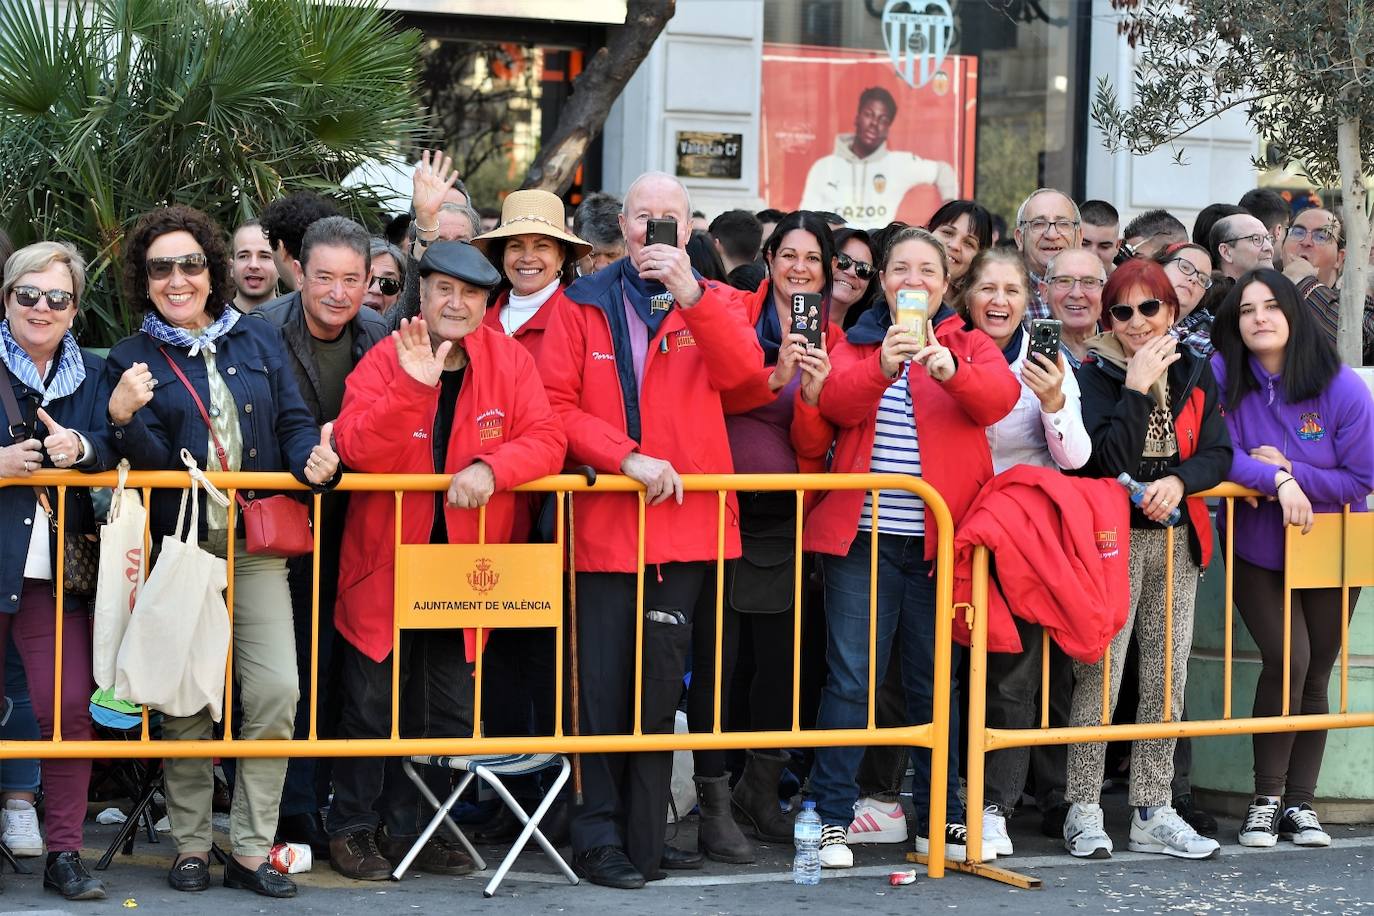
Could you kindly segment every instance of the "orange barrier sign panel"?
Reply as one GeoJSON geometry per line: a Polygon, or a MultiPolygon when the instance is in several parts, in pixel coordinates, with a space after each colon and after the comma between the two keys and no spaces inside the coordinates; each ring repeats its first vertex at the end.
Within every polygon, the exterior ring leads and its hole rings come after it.
{"type": "Polygon", "coordinates": [[[398,546],[395,570],[395,610],[399,627],[406,629],[541,627],[558,627],[562,617],[562,564],[558,544],[411,545],[405,544],[398,546]]]}

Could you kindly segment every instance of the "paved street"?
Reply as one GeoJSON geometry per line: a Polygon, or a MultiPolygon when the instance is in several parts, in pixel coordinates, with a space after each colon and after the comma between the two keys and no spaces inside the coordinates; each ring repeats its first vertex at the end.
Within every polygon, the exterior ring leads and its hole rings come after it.
{"type": "MultiPolygon", "coordinates": [[[[819,888],[797,888],[790,881],[790,850],[774,847],[755,865],[743,867],[708,864],[704,871],[683,873],[640,892],[613,891],[588,885],[572,888],[551,872],[541,855],[526,853],[491,902],[482,898],[483,877],[453,878],[414,876],[399,884],[364,884],[343,880],[324,865],[298,878],[303,892],[295,901],[274,901],[218,886],[219,870],[214,871],[216,886],[202,896],[176,894],[164,882],[170,847],[140,842],[132,859],[119,859],[104,875],[111,899],[98,904],[70,904],[42,890],[40,877],[6,875],[0,914],[173,914],[213,912],[217,916],[244,914],[381,914],[467,912],[595,914],[783,914],[807,916],[836,913],[897,914],[949,912],[972,914],[1152,913],[1229,914],[1374,914],[1374,827],[1332,827],[1333,848],[1300,851],[1286,842],[1273,850],[1245,850],[1235,844],[1236,822],[1222,821],[1223,856],[1210,862],[1188,862],[1122,852],[1109,862],[1074,861],[1038,833],[1038,815],[1026,814],[1012,820],[1012,834],[1019,855],[1001,863],[1041,878],[1043,890],[1017,890],[983,879],[954,873],[939,882],[920,877],[915,885],[890,888],[886,874],[903,866],[900,847],[856,847],[856,868],[844,873],[827,873],[819,888]]],[[[1123,794],[1107,795],[1109,833],[1124,847],[1126,815],[1123,794]]],[[[91,826],[87,843],[103,847],[115,828],[91,826]]],[[[675,842],[694,846],[694,824],[688,820],[675,842]]]]}

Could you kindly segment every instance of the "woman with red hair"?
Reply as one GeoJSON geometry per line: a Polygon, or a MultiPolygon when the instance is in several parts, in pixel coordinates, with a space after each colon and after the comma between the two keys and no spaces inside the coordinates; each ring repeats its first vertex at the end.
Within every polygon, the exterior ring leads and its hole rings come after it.
{"type": "MultiPolygon", "coordinates": [[[[1220,484],[1230,469],[1232,446],[1218,406],[1217,387],[1206,359],[1186,349],[1168,332],[1180,309],[1173,283],[1159,263],[1133,258],[1114,271],[1103,292],[1105,331],[1088,341],[1088,358],[1078,376],[1083,420],[1092,441],[1092,456],[1079,473],[1096,478],[1129,475],[1147,487],[1138,506],[1132,507],[1129,543],[1130,608],[1104,659],[1091,666],[1076,662],[1071,724],[1094,725],[1101,721],[1104,673],[1110,678],[1110,714],[1115,707],[1127,645],[1135,631],[1139,649],[1139,703],[1136,722],[1161,722],[1164,716],[1166,640],[1171,645],[1170,720],[1181,719],[1193,625],[1194,595],[1199,572],[1210,559],[1212,536],[1207,507],[1202,499],[1190,496],[1220,484]],[[1179,510],[1172,546],[1172,626],[1166,631],[1165,599],[1169,525],[1173,511],[1179,510]]],[[[1134,741],[1131,754],[1129,849],[1187,858],[1210,858],[1220,850],[1216,841],[1201,836],[1171,807],[1174,739],[1134,741]]],[[[1104,828],[1100,802],[1106,743],[1070,745],[1066,799],[1071,805],[1063,830],[1065,846],[1076,857],[1109,858],[1114,847],[1104,828]]]]}

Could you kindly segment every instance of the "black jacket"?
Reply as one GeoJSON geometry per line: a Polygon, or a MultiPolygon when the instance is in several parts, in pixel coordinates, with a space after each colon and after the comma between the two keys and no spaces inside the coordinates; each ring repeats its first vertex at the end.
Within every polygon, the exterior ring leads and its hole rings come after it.
{"type": "MultiPolygon", "coordinates": [[[[56,422],[85,436],[93,451],[90,463],[83,465],[82,471],[107,471],[118,462],[107,421],[107,407],[111,390],[106,377],[105,361],[90,352],[82,351],[87,376],[76,391],[66,397],[52,401],[45,409],[56,422]]],[[[48,526],[50,559],[56,571],[56,535],[43,512],[35,511],[36,495],[32,487],[13,483],[0,489],[0,525],[7,534],[0,542],[0,613],[15,613],[22,588],[24,571],[33,524],[48,526]]],[[[66,524],[72,532],[94,533],[96,529],[89,488],[73,486],[67,489],[66,524]]],[[[10,381],[25,423],[30,424],[34,437],[42,441],[49,433],[35,415],[40,396],[11,374],[10,381]]],[[[49,488],[49,504],[56,508],[56,490],[49,488]]],[[[1,438],[7,447],[12,442],[7,431],[1,438]]],[[[52,468],[50,457],[44,455],[43,467],[52,468]]],[[[6,419],[1,425],[8,430],[9,423],[6,419]]]]}
{"type": "MultiPolygon", "coordinates": [[[[319,370],[310,342],[310,333],[304,317],[304,309],[299,291],[294,291],[264,304],[250,313],[248,317],[262,319],[278,329],[285,343],[300,392],[316,423],[320,425],[335,418],[322,416],[319,370]]],[[[370,348],[390,333],[391,327],[384,317],[371,308],[363,306],[351,322],[353,335],[352,358],[355,367],[370,348]]]]}
{"type": "MultiPolygon", "coordinates": [[[[289,357],[281,337],[268,323],[242,318],[216,344],[216,368],[233,395],[237,407],[242,438],[241,471],[288,471],[303,483],[309,483],[303,472],[313,446],[319,443],[319,430],[301,396],[294,375],[286,370],[289,357]]],[[[138,470],[184,470],[179,451],[186,448],[207,470],[218,471],[220,466],[206,464],[210,433],[197,407],[159,348],[164,350],[191,382],[203,404],[210,409],[207,367],[203,357],[191,358],[186,350],[138,333],[117,343],[109,352],[106,365],[108,385],[113,388],[124,371],[135,362],[144,362],[157,382],[153,399],[137,412],[125,427],[112,427],[113,447],[138,470]]],[[[158,538],[175,530],[181,494],[177,490],[154,490],[150,508],[151,530],[158,538]]],[[[201,537],[205,526],[204,499],[201,495],[201,537]]],[[[243,495],[250,500],[261,494],[247,490],[243,495]]]]}
{"type": "MultiPolygon", "coordinates": [[[[1180,348],[1181,358],[1168,368],[1169,401],[1178,437],[1194,436],[1197,443],[1190,459],[1143,459],[1143,453],[1154,398],[1125,387],[1125,370],[1096,356],[1085,362],[1078,374],[1083,420],[1094,446],[1089,461],[1075,473],[1081,476],[1114,478],[1124,472],[1144,483],[1174,474],[1181,479],[1189,495],[1215,487],[1228,477],[1232,459],[1232,446],[1228,429],[1220,411],[1218,390],[1207,359],[1180,348]],[[1201,424],[1180,417],[1196,390],[1202,392],[1201,424]]],[[[1202,554],[1198,532],[1189,524],[1190,546],[1194,560],[1200,563],[1202,554]]],[[[1153,527],[1139,510],[1132,505],[1132,527],[1153,527]]]]}

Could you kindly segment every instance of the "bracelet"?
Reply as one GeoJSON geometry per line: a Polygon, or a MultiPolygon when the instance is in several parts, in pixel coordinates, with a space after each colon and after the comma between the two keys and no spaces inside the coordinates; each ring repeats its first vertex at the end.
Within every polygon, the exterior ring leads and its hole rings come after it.
{"type": "Polygon", "coordinates": [[[426,233],[437,232],[439,228],[438,223],[431,227],[423,227],[419,225],[418,221],[414,223],[417,234],[426,233]]]}
{"type": "Polygon", "coordinates": [[[1284,484],[1291,482],[1295,482],[1296,478],[1291,475],[1279,483],[1276,487],[1276,494],[1281,488],[1284,484]]]}

